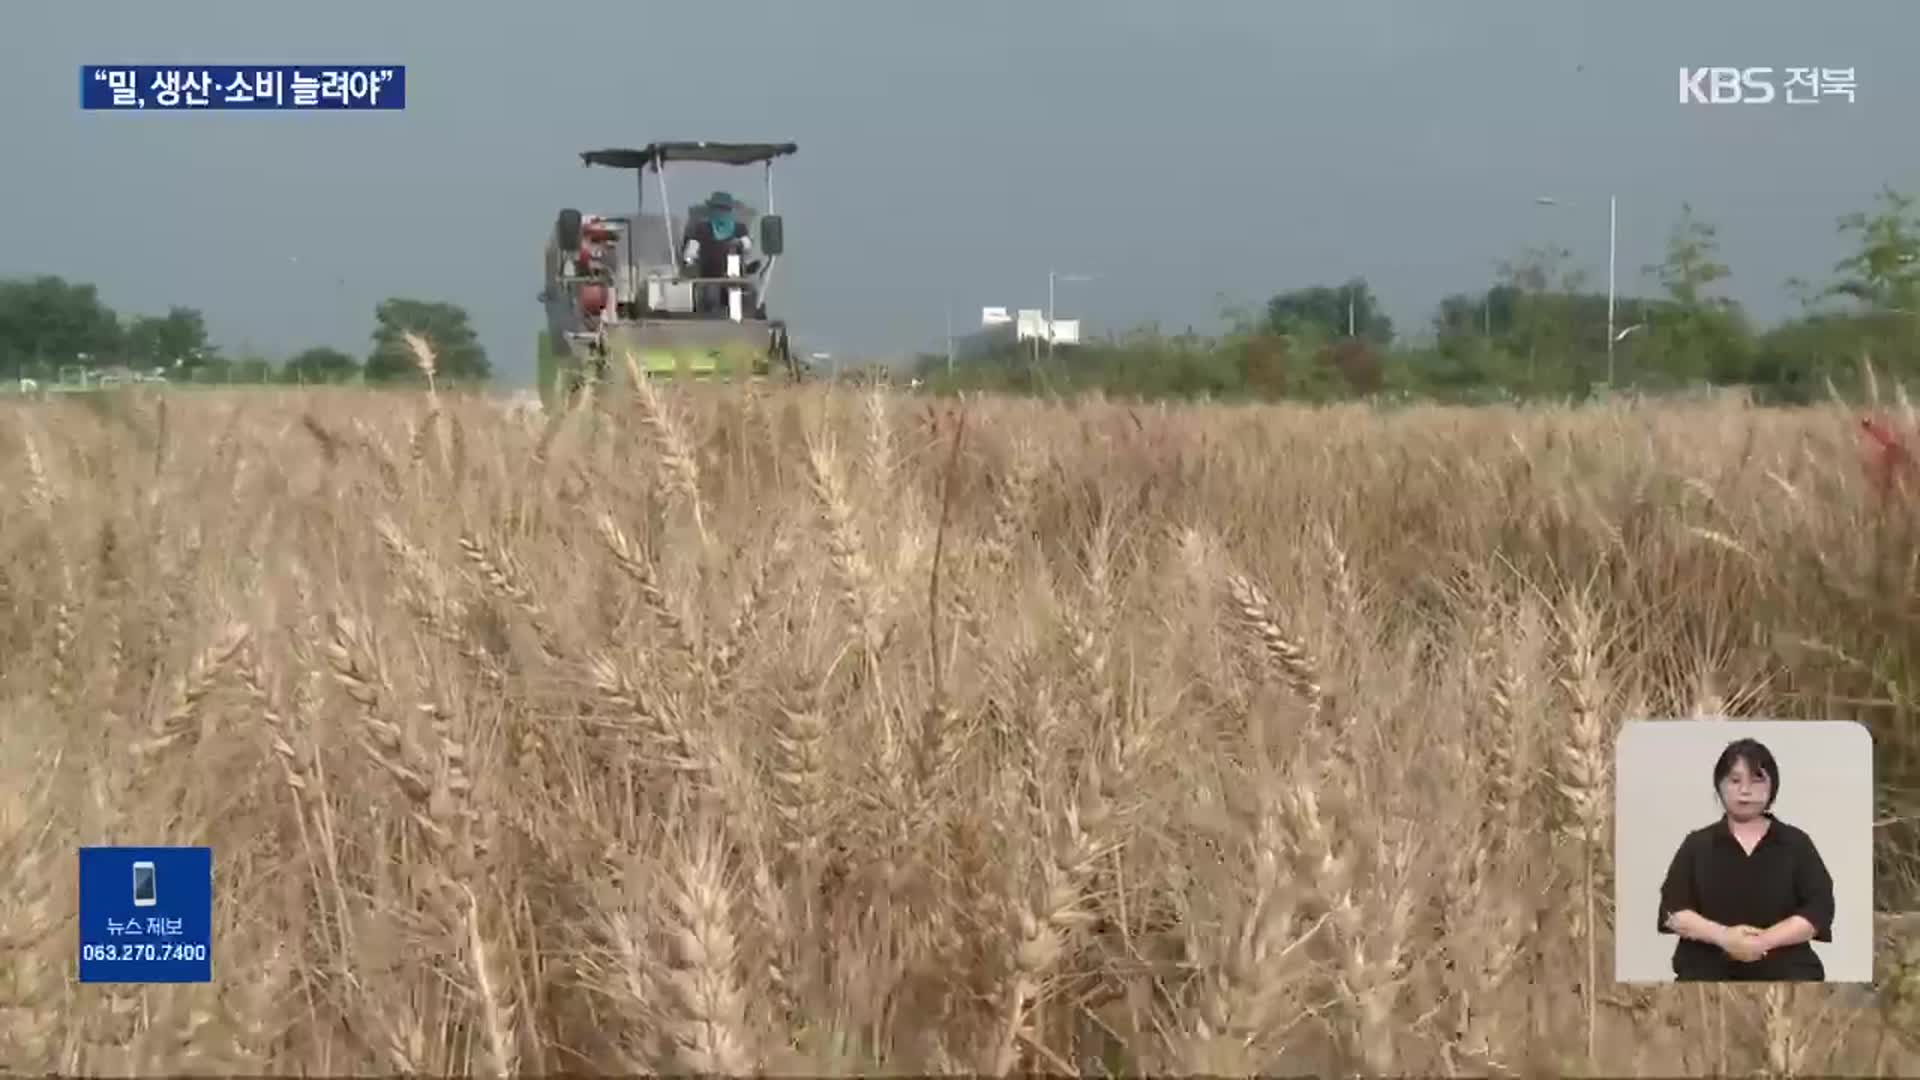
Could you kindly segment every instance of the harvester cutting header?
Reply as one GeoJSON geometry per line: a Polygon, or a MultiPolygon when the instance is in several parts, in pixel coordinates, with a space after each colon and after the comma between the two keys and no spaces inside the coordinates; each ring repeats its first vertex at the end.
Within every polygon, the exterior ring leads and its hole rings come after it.
{"type": "Polygon", "coordinates": [[[637,206],[631,214],[584,214],[573,208],[560,210],[546,245],[545,285],[540,297],[547,309],[549,338],[540,369],[543,397],[577,388],[586,379],[623,371],[629,351],[652,377],[799,377],[783,321],[768,317],[766,302],[775,267],[784,249],[783,221],[772,209],[774,161],[798,150],[794,143],[660,142],[637,149],[605,149],[582,152],[582,163],[635,171],[637,206]],[[764,213],[720,190],[675,216],[665,173],[669,162],[765,167],[764,213]],[[655,174],[661,211],[647,213],[647,172],[655,174]]]}

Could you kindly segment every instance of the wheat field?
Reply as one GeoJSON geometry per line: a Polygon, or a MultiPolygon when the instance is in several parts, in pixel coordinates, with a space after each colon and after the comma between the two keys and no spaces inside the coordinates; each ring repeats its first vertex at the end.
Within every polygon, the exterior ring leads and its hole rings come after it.
{"type": "Polygon", "coordinates": [[[22,1072],[323,1074],[780,1073],[1920,1074],[1920,940],[1895,913],[1918,904],[1910,803],[1920,748],[1912,720],[1916,515],[1861,468],[1857,411],[1772,412],[1733,404],[1470,410],[937,401],[883,391],[640,387],[549,422],[460,397],[350,391],[141,396],[0,409],[0,847],[12,887],[0,892],[0,1065],[22,1072]],[[1876,728],[1883,795],[1878,988],[1630,988],[1610,978],[1613,733],[1634,718],[1693,713],[1861,719],[1876,728]],[[97,843],[212,844],[218,885],[212,984],[143,988],[75,983],[75,847],[97,843]]]}

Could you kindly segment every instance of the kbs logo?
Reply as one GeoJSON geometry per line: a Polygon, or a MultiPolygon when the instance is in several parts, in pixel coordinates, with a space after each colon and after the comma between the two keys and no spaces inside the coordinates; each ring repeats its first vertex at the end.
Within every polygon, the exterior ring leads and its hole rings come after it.
{"type": "Polygon", "coordinates": [[[1814,104],[1824,97],[1843,97],[1849,102],[1854,101],[1855,73],[1854,68],[1787,68],[1785,85],[1777,84],[1773,67],[1712,67],[1684,68],[1679,71],[1679,101],[1683,104],[1743,104],[1762,105],[1781,100],[1789,104],[1814,104]]]}
{"type": "Polygon", "coordinates": [[[1680,69],[1680,102],[1684,104],[1766,104],[1775,101],[1776,91],[1772,81],[1773,69],[1768,67],[1747,68],[1719,67],[1680,69]]]}

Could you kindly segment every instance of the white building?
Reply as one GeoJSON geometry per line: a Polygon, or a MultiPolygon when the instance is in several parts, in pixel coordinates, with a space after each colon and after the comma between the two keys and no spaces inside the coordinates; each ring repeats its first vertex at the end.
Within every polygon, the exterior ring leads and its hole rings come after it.
{"type": "Polygon", "coordinates": [[[1081,322],[1077,319],[1055,319],[1050,323],[1042,309],[1011,309],[1003,307],[984,307],[982,312],[980,329],[955,338],[954,349],[957,359],[977,358],[997,351],[1006,351],[1023,343],[1038,343],[1044,347],[1050,336],[1055,347],[1079,345],[1082,341],[1081,322]]]}

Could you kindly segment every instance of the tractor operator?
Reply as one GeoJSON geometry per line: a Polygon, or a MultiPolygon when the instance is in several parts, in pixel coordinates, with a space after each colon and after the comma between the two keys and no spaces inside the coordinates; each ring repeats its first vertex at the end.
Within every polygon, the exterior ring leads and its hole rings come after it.
{"type": "MultiPolygon", "coordinates": [[[[681,256],[683,268],[699,278],[727,278],[727,257],[736,253],[742,257],[742,275],[752,273],[756,266],[746,261],[753,248],[751,237],[735,216],[736,203],[727,192],[714,192],[704,204],[707,212],[701,220],[690,224],[681,256]]],[[[695,285],[696,310],[707,311],[725,308],[726,285],[702,284],[695,285]]]]}

